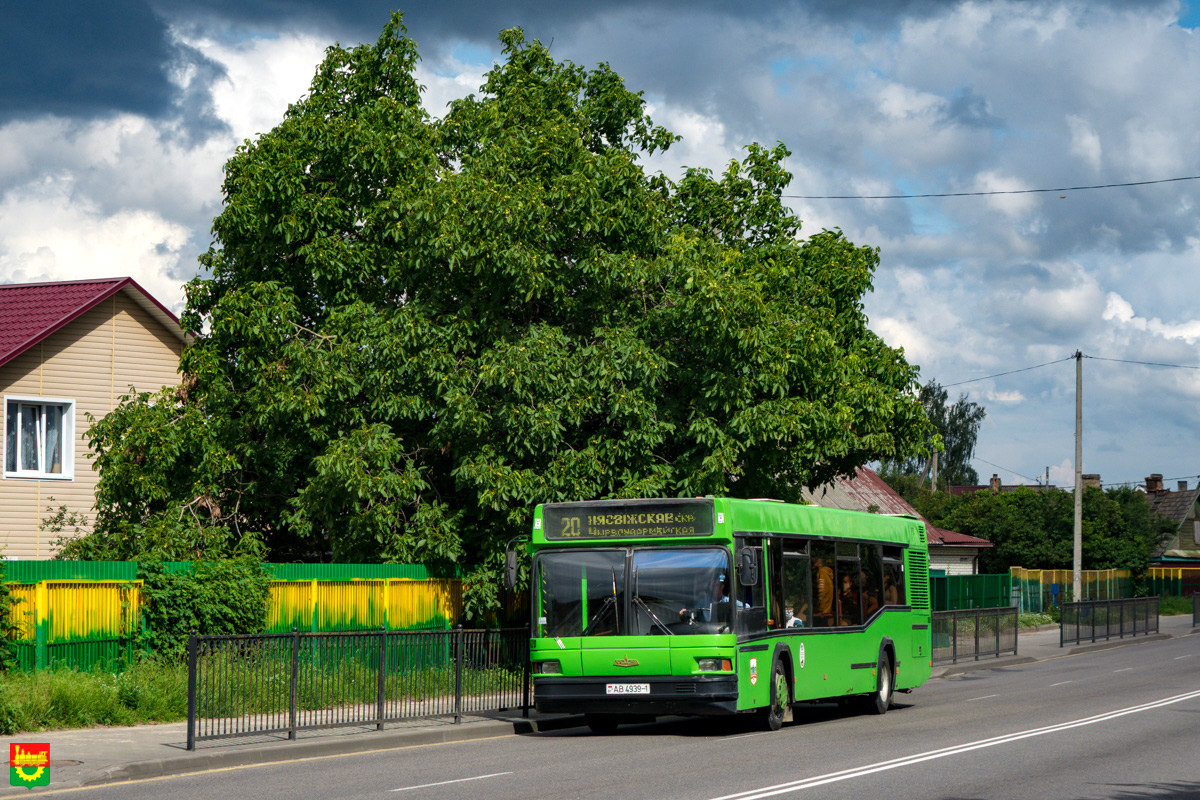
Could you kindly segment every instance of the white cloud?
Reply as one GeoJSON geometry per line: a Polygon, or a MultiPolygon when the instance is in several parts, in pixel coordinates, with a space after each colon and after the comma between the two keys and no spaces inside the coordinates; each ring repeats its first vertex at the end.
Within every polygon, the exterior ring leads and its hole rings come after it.
{"type": "Polygon", "coordinates": [[[1076,115],[1071,114],[1066,117],[1071,136],[1069,152],[1085,161],[1095,172],[1101,168],[1102,148],[1099,135],[1096,131],[1087,121],[1076,115]]]}
{"type": "Polygon", "coordinates": [[[1022,403],[1026,401],[1026,397],[1019,391],[993,391],[989,390],[984,392],[984,398],[989,402],[1005,404],[1009,405],[1022,403]]]}
{"type": "Polygon", "coordinates": [[[1131,304],[1115,292],[1109,292],[1102,318],[1106,321],[1111,321],[1138,331],[1143,331],[1164,339],[1181,340],[1192,346],[1200,340],[1200,320],[1189,320],[1177,323],[1165,323],[1157,317],[1148,319],[1136,315],[1131,304]]]}

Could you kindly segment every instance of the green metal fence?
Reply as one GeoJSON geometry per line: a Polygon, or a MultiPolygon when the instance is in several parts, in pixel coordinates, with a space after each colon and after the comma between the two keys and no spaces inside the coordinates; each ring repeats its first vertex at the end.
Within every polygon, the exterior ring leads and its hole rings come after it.
{"type": "MultiPolygon", "coordinates": [[[[115,668],[131,659],[145,623],[137,562],[31,561],[7,561],[4,576],[18,602],[12,610],[10,622],[18,629],[17,652],[19,668],[30,670],[59,665],[82,670],[115,668]]],[[[267,632],[321,632],[367,630],[449,630],[462,616],[462,573],[442,574],[418,565],[349,564],[263,564],[272,577],[267,632]]],[[[167,572],[179,573],[192,569],[189,562],[166,563],[167,572]]]]}
{"type": "Polygon", "coordinates": [[[931,575],[931,592],[934,611],[944,611],[986,608],[1008,607],[1011,603],[1011,577],[1006,574],[976,574],[972,575],[931,575]]]}

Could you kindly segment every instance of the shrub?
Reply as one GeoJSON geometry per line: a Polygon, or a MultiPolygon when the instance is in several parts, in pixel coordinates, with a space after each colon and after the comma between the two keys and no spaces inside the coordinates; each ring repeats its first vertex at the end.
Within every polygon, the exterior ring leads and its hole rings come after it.
{"type": "MultiPolygon", "coordinates": [[[[17,667],[17,656],[16,641],[19,634],[19,630],[12,620],[12,611],[19,601],[13,594],[10,584],[5,581],[5,573],[4,560],[0,557],[0,673],[11,671],[17,667]]],[[[3,702],[0,698],[0,718],[4,715],[3,702]]]]}
{"type": "Polygon", "coordinates": [[[139,575],[143,581],[143,615],[147,629],[143,635],[150,649],[159,656],[169,661],[181,659],[186,650],[187,638],[192,631],[202,635],[219,635],[259,633],[265,628],[269,598],[270,576],[256,559],[243,558],[209,563],[196,563],[190,571],[171,572],[160,562],[139,563],[139,575]]]}

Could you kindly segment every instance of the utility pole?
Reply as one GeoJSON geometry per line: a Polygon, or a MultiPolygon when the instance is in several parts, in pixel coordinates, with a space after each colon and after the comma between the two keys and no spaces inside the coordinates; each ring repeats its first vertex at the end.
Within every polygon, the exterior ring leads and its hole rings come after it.
{"type": "Polygon", "coordinates": [[[932,482],[931,491],[936,493],[937,489],[938,473],[938,459],[939,453],[935,448],[932,455],[932,482]]]}
{"type": "Polygon", "coordinates": [[[1075,443],[1075,475],[1074,508],[1073,567],[1073,602],[1082,601],[1081,576],[1082,550],[1082,497],[1083,493],[1082,478],[1082,352],[1077,350],[1074,356],[1076,363],[1075,443]]]}

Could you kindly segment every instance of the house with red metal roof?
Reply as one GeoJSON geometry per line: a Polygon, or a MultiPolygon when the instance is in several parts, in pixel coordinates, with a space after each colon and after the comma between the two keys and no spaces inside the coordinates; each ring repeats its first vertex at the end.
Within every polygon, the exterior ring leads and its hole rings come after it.
{"type": "Polygon", "coordinates": [[[44,530],[43,520],[60,507],[91,516],[97,479],[86,447],[87,415],[102,418],[131,391],[154,391],[177,382],[178,358],[190,339],[177,318],[130,278],[0,285],[0,392],[3,396],[3,438],[0,442],[0,558],[33,559],[52,557],[55,534],[44,530]]]}
{"type": "Polygon", "coordinates": [[[930,558],[929,564],[930,570],[944,570],[947,575],[978,573],[978,559],[982,550],[993,547],[992,543],[980,538],[935,527],[917,513],[915,509],[870,469],[860,467],[852,478],[842,477],[803,494],[805,500],[817,506],[875,513],[912,516],[925,521],[930,558]]]}

